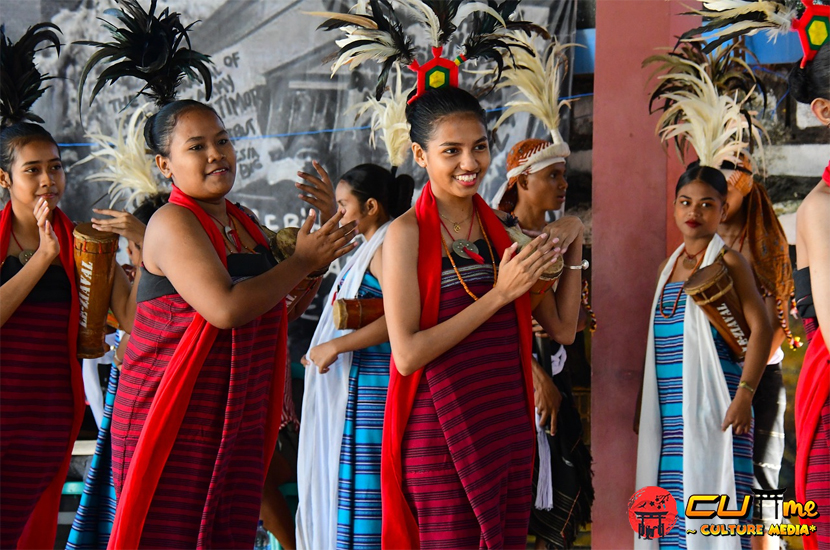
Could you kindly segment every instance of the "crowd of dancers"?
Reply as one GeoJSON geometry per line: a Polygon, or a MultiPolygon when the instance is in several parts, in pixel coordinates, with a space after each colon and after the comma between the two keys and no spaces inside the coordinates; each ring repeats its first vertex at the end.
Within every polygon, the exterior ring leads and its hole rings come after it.
{"type": "MultiPolygon", "coordinates": [[[[525,548],[531,533],[538,548],[568,548],[591,517],[591,460],[563,356],[592,315],[583,300],[583,223],[561,213],[565,200],[568,145],[559,132],[564,49],[543,27],[516,18],[516,3],[404,2],[429,29],[432,58],[421,60],[388,1],[361,3],[350,13],[324,13],[323,29],[344,33],[332,70],[374,59],[384,66],[376,92],[365,104],[387,148],[390,168],[361,162],[334,179],[318,162],[297,186],[310,209],[287,253],[250,210],[228,200],[236,175],[236,151],[221,118],[208,103],[176,98],[182,77],[201,77],[210,96],[209,58],[190,49],[179,14],[120,0],[110,43],[99,43],[83,74],[103,62],[93,94],[123,76],[140,77],[155,105],[139,135],[169,188],[148,196],[132,214],[97,209],[93,228],[126,237],[133,270],[117,270],[104,299],[120,329],[93,477],[112,481],[114,516],[86,525],[80,511],[68,544],[73,548],[252,548],[259,520],[287,548],[525,548]],[[495,125],[524,110],[539,118],[551,139],[524,139],[509,149],[506,180],[489,206],[477,193],[492,161],[487,117],[477,97],[458,87],[458,66],[469,59],[496,60],[489,87],[511,87],[516,98],[495,125]],[[291,402],[287,327],[313,300],[329,265],[339,257],[346,261],[331,290],[307,353],[301,429],[291,402]],[[376,315],[343,329],[336,308],[346,302],[375,305],[376,315]],[[394,65],[414,69],[418,84],[411,90],[385,88],[394,65]],[[292,515],[278,487],[293,476],[290,454],[295,454],[299,509],[292,515]],[[465,15],[473,20],[455,61],[441,56],[465,15]],[[397,172],[410,153],[417,167],[411,177],[397,172]]],[[[820,329],[830,323],[830,165],[798,211],[795,286],[785,237],[756,171],[762,131],[748,111],[755,78],[748,66],[741,77],[721,78],[746,55],[739,44],[687,42],[669,55],[652,58],[663,72],[651,101],[662,109],[659,136],[695,158],[677,182],[673,213],[684,243],[659,267],[635,430],[639,433],[636,487],[661,486],[673,495],[680,511],[676,528],[656,541],[636,537],[635,545],[671,548],[770,548],[772,537],[700,538],[698,520],[684,517],[682,504],[690,494],[728,494],[735,502],[755,488],[776,490],[783,451],[782,342],[796,343],[787,322],[793,295],[809,341],[796,395],[796,498],[818,503],[817,532],[803,539],[807,548],[830,548],[830,357],[820,329]],[[721,306],[741,321],[714,320],[705,306],[731,291],[734,301],[721,306]],[[701,288],[729,281],[728,289],[701,303],[691,288],[710,271],[701,288]]],[[[45,77],[33,62],[41,43],[61,49],[56,26],[48,23],[34,26],[15,44],[3,35],[0,176],[8,201],[0,216],[2,358],[0,408],[0,548],[53,548],[60,496],[85,407],[77,340],[86,304],[76,276],[74,225],[57,205],[69,189],[59,146],[32,109],[45,77]]],[[[830,125],[830,44],[809,48],[790,76],[790,93],[824,125],[830,125]]],[[[721,8],[717,0],[701,8],[716,32],[734,39],[743,16],[721,8]]],[[[744,523],[774,521],[762,509],[744,523]]],[[[755,1],[732,0],[730,9],[751,8],[755,1]]]]}

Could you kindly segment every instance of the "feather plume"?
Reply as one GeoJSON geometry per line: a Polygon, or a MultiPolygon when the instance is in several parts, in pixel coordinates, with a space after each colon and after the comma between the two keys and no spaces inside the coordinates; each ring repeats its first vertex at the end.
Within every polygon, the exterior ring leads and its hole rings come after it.
{"type": "Polygon", "coordinates": [[[436,47],[442,46],[443,30],[441,25],[441,21],[436,14],[432,6],[421,0],[399,0],[400,4],[409,9],[417,22],[422,24],[427,27],[431,46],[436,47]]]}
{"type": "Polygon", "coordinates": [[[205,84],[206,99],[210,98],[212,91],[211,75],[208,66],[211,62],[208,56],[191,49],[188,33],[195,22],[187,26],[182,25],[179,13],[170,13],[168,7],[155,16],[157,0],[151,0],[149,11],[145,12],[137,0],[116,0],[121,9],[106,9],[105,14],[118,20],[123,27],[101,20],[113,38],[112,42],[79,41],[75,43],[98,48],[84,66],[79,83],[79,109],[82,104],[84,85],[91,70],[100,62],[108,65],[98,77],[90,98],[90,104],[105,85],[114,83],[122,77],[128,76],[144,80],[145,84],[132,100],[143,94],[148,95],[160,106],[175,100],[176,89],[184,77],[200,80],[205,84]]]}
{"type": "Polygon", "coordinates": [[[53,47],[60,53],[60,41],[55,31],[61,32],[57,25],[50,23],[40,23],[30,27],[18,41],[14,43],[5,35],[5,27],[0,25],[0,115],[3,127],[26,120],[43,123],[43,119],[30,112],[33,105],[43,94],[48,87],[41,87],[44,82],[52,77],[39,72],[34,62],[34,57],[39,45],[44,42],[49,43],[43,49],[53,47]]]}
{"type": "Polygon", "coordinates": [[[357,14],[344,14],[336,12],[306,12],[310,15],[326,17],[327,21],[320,25],[318,29],[330,30],[339,29],[345,33],[345,38],[334,41],[340,49],[336,54],[332,69],[332,76],[343,66],[347,64],[353,70],[366,60],[374,60],[382,65],[375,94],[376,99],[380,99],[393,64],[398,61],[408,65],[414,58],[414,46],[411,39],[405,35],[401,24],[387,0],[369,0],[369,10],[365,15],[357,14]],[[382,6],[386,7],[387,15],[382,6]]]}
{"type": "Polygon", "coordinates": [[[688,147],[693,147],[702,165],[718,168],[726,161],[738,164],[749,142],[753,141],[761,148],[761,129],[744,108],[748,96],[741,100],[726,94],[722,95],[704,68],[689,60],[681,59],[679,64],[688,66],[657,78],[664,80],[675,80],[677,84],[661,96],[668,106],[657,123],[657,133],[665,143],[674,140],[678,155],[684,163],[688,147]]]}
{"type": "Polygon", "coordinates": [[[726,41],[744,35],[753,35],[763,30],[767,32],[772,40],[789,31],[792,23],[797,14],[797,0],[703,0],[701,9],[694,9],[686,13],[703,16],[705,20],[704,24],[681,35],[682,41],[708,41],[703,49],[703,53],[708,53],[726,41]],[[704,33],[709,36],[703,38],[704,33]]]}
{"type": "MultiPolygon", "coordinates": [[[[747,98],[753,90],[760,93],[763,107],[766,107],[766,91],[762,81],[757,78],[747,60],[752,60],[757,64],[757,60],[752,52],[742,43],[737,41],[727,45],[722,45],[708,53],[704,53],[702,44],[695,42],[681,43],[675,51],[649,56],[641,66],[656,65],[655,69],[648,79],[650,80],[660,73],[668,72],[673,74],[683,72],[693,75],[697,74],[697,67],[703,68],[721,95],[739,92],[738,97],[747,98]],[[694,64],[684,63],[686,59],[694,64]]],[[[649,105],[650,113],[655,111],[654,103],[665,94],[674,91],[676,87],[684,88],[687,84],[672,78],[667,78],[660,81],[651,95],[649,105]]],[[[663,109],[669,106],[664,104],[663,109]]]]}
{"type": "Polygon", "coordinates": [[[576,44],[561,44],[554,39],[547,47],[544,56],[537,52],[529,34],[519,31],[512,31],[511,36],[513,41],[523,46],[511,51],[512,61],[504,71],[504,80],[498,84],[496,88],[513,87],[517,90],[513,95],[513,99],[506,104],[507,108],[494,125],[494,130],[510,117],[519,112],[526,112],[539,119],[549,129],[554,144],[562,143],[562,138],[559,132],[560,110],[566,106],[570,106],[573,100],[559,99],[564,76],[568,68],[568,59],[564,52],[576,44]]]}
{"type": "Polygon", "coordinates": [[[74,164],[73,167],[92,161],[98,161],[103,165],[103,169],[86,177],[89,182],[109,182],[110,208],[123,199],[126,209],[136,205],[146,196],[159,193],[162,189],[154,171],[154,162],[146,147],[143,131],[147,116],[147,104],[129,116],[125,113],[121,114],[117,122],[116,134],[111,136],[101,133],[87,134],[87,138],[93,141],[98,148],[88,156],[74,164]]]}
{"type": "Polygon", "coordinates": [[[406,120],[407,97],[412,89],[403,90],[400,66],[396,66],[397,75],[395,88],[390,95],[379,100],[370,96],[367,100],[356,105],[349,110],[357,110],[356,119],[360,117],[368,111],[371,111],[370,127],[371,125],[370,142],[373,148],[377,148],[377,132],[381,132],[380,138],[384,143],[389,161],[391,166],[401,166],[406,160],[411,144],[409,133],[410,126],[406,120]]]}
{"type": "Polygon", "coordinates": [[[488,0],[489,9],[474,14],[470,32],[463,45],[463,55],[468,59],[478,59],[495,62],[495,67],[490,84],[485,86],[482,94],[490,91],[500,79],[505,67],[506,54],[510,54],[514,48],[523,50],[529,54],[534,54],[535,50],[526,43],[530,40],[515,39],[521,30],[529,34],[537,34],[546,39],[550,38],[549,33],[544,28],[527,21],[520,21],[511,20],[520,0],[505,0],[499,4],[494,0],[488,0]]]}

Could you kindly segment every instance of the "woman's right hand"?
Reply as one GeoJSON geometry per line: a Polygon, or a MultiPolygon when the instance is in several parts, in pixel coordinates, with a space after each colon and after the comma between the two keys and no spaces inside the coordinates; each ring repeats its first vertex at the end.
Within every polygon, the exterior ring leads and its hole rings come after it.
{"type": "Polygon", "coordinates": [[[306,359],[317,366],[320,374],[325,374],[330,370],[330,366],[334,363],[338,356],[339,352],[334,341],[329,341],[312,348],[304,359],[306,359]]]}
{"type": "Polygon", "coordinates": [[[345,212],[340,210],[316,231],[311,232],[316,216],[316,212],[311,210],[299,231],[294,256],[297,260],[303,262],[307,266],[309,273],[325,268],[334,260],[350,252],[359,244],[352,241],[357,234],[355,221],[340,227],[339,223],[345,212]]]}
{"type": "Polygon", "coordinates": [[[519,253],[515,254],[518,245],[515,243],[505,250],[500,263],[497,282],[493,290],[499,294],[505,304],[512,302],[529,291],[532,286],[539,278],[555,256],[553,249],[554,243],[548,241],[548,235],[543,233],[525,246],[519,253]]]}
{"type": "Polygon", "coordinates": [[[60,245],[51,223],[49,222],[48,217],[50,210],[48,203],[45,199],[41,198],[38,201],[34,210],[34,214],[36,218],[39,232],[39,245],[36,254],[41,254],[50,262],[56,258],[60,252],[60,245]]]}

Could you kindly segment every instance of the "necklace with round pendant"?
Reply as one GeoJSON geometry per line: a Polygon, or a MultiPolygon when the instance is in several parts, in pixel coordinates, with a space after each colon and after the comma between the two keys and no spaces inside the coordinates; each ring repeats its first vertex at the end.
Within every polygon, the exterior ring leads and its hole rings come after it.
{"type": "Polygon", "coordinates": [[[32,258],[36,251],[32,250],[23,250],[18,254],[18,258],[21,263],[21,264],[25,265],[32,258]]]}
{"type": "Polygon", "coordinates": [[[690,270],[694,269],[697,263],[696,259],[694,256],[690,257],[686,255],[683,259],[683,264],[684,268],[690,270]]]}
{"type": "Polygon", "coordinates": [[[465,259],[473,259],[466,253],[465,248],[475,254],[479,254],[479,250],[476,245],[468,240],[464,239],[458,239],[453,241],[451,246],[455,254],[465,259]]]}

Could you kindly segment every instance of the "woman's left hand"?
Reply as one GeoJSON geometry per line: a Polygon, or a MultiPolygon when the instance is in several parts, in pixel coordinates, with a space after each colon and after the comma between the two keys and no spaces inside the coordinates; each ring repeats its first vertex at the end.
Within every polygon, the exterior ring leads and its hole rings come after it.
{"type": "Polygon", "coordinates": [[[318,366],[319,372],[321,374],[325,374],[330,370],[330,366],[337,358],[339,353],[332,340],[314,347],[308,352],[307,356],[309,360],[318,366]]]}
{"type": "Polygon", "coordinates": [[[549,337],[542,326],[538,322],[535,318],[532,318],[532,331],[534,336],[543,338],[548,339],[549,337]]]}
{"type": "Polygon", "coordinates": [[[298,176],[308,183],[295,183],[296,187],[303,193],[298,197],[320,211],[320,225],[324,224],[337,212],[337,204],[335,198],[334,187],[326,170],[316,161],[311,161],[319,177],[303,172],[298,172],[298,176]]]}
{"type": "Polygon", "coordinates": [[[722,426],[722,431],[725,431],[731,424],[734,435],[743,435],[749,433],[752,425],[752,394],[739,388],[726,413],[722,426]]]}
{"type": "Polygon", "coordinates": [[[555,435],[558,413],[562,400],[561,394],[551,378],[543,372],[534,358],[534,363],[533,368],[534,404],[540,416],[540,426],[549,426],[549,431],[551,435],[555,435]]]}
{"type": "Polygon", "coordinates": [[[141,246],[143,243],[146,226],[131,214],[125,211],[121,211],[109,209],[93,209],[94,213],[109,216],[111,218],[91,218],[93,226],[96,230],[107,232],[112,232],[124,237],[128,240],[141,246]]]}
{"type": "MultiPolygon", "coordinates": [[[[584,226],[582,222],[578,217],[572,216],[564,216],[558,220],[547,224],[543,230],[549,237],[549,242],[555,243],[554,250],[559,254],[563,255],[567,252],[568,248],[579,236],[583,234],[584,226]]],[[[529,230],[523,230],[524,233],[532,237],[538,236],[541,232],[529,230]]]]}

